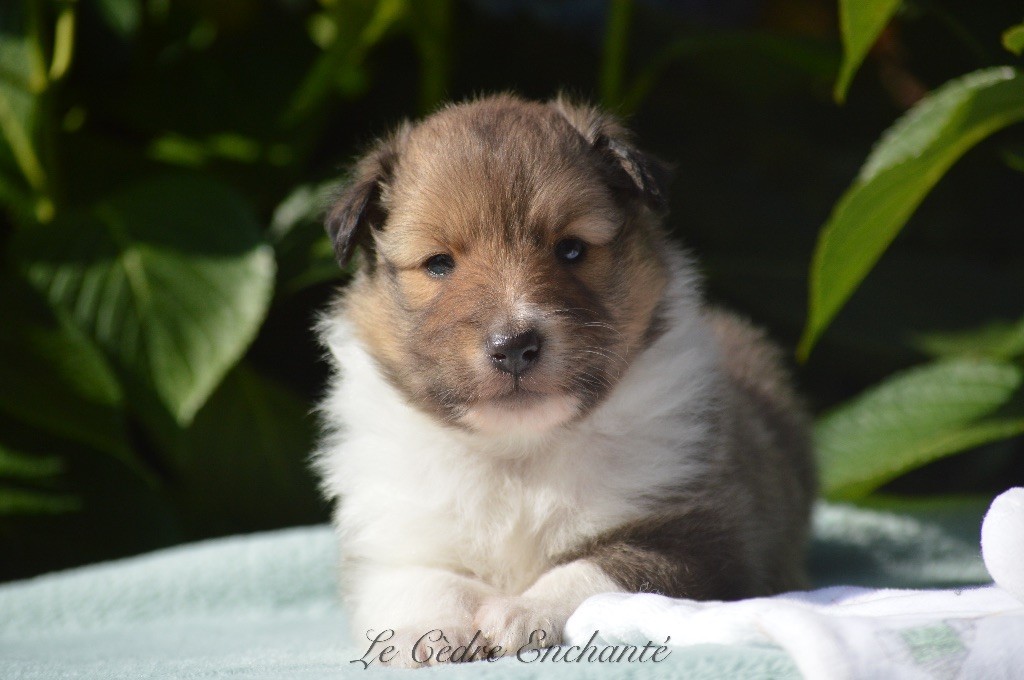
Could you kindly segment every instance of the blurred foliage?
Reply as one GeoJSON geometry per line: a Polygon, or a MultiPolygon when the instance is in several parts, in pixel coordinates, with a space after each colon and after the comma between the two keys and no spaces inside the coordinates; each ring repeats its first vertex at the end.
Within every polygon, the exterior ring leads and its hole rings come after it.
{"type": "Polygon", "coordinates": [[[310,329],[316,314],[345,279],[318,222],[345,163],[390,125],[454,99],[510,88],[536,98],[564,90],[594,99],[630,120],[643,145],[676,164],[671,225],[704,263],[711,297],[744,311],[792,348],[804,331],[798,378],[820,418],[817,431],[825,489],[832,497],[891,504],[895,495],[986,494],[1023,481],[1024,229],[1023,160],[1020,6],[1014,2],[793,0],[432,1],[400,0],[11,0],[0,9],[0,580],[205,537],[327,520],[306,461],[316,435],[311,410],[327,374],[310,329]]]}

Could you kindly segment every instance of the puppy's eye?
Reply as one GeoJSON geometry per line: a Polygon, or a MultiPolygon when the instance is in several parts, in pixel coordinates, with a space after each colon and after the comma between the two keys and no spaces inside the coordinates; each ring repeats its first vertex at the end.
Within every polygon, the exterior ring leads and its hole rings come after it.
{"type": "Polygon", "coordinates": [[[455,261],[450,255],[444,254],[439,254],[431,257],[424,262],[424,267],[431,276],[438,277],[443,277],[450,273],[455,268],[455,261]]]}
{"type": "Polygon", "coordinates": [[[586,244],[581,240],[577,238],[567,238],[558,242],[555,247],[555,253],[558,258],[565,262],[578,262],[583,258],[586,248],[586,244]]]}

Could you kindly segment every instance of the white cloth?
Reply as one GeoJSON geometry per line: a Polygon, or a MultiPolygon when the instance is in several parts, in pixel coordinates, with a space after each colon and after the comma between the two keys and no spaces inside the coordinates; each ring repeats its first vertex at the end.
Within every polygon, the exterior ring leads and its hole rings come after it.
{"type": "Polygon", "coordinates": [[[983,521],[981,539],[983,557],[986,567],[996,584],[1011,593],[1024,603],[1024,488],[1018,487],[1004,492],[993,501],[983,521]]]}
{"type": "Polygon", "coordinates": [[[787,651],[803,675],[810,680],[822,678],[941,678],[1018,679],[1024,677],[1024,604],[997,586],[956,590],[881,590],[841,586],[734,602],[698,602],[645,593],[635,595],[611,593],[590,598],[570,618],[565,630],[568,644],[582,645],[598,630],[597,645],[666,643],[670,646],[705,644],[775,645],[787,651]]]}
{"type": "Polygon", "coordinates": [[[1024,677],[1024,489],[1016,488],[995,499],[983,526],[984,559],[997,585],[949,590],[893,590],[842,586],[733,602],[701,602],[652,594],[604,594],[587,599],[569,620],[564,633],[569,645],[583,645],[599,630],[595,645],[653,644],[675,646],[706,644],[773,646],[785,649],[807,679],[951,679],[1018,680],[1024,677]]]}

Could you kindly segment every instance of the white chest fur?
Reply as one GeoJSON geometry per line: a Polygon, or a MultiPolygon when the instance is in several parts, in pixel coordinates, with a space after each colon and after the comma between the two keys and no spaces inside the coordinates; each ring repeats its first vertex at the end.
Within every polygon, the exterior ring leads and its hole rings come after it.
{"type": "Polygon", "coordinates": [[[374,363],[356,341],[343,320],[330,320],[324,336],[342,373],[322,407],[329,431],[317,459],[328,496],[341,498],[336,520],[347,557],[384,565],[427,565],[477,577],[508,593],[519,592],[552,565],[552,559],[587,537],[645,515],[645,500],[663,489],[680,490],[700,467],[708,430],[705,416],[717,375],[716,355],[691,299],[681,296],[667,309],[668,332],[638,357],[602,405],[581,422],[526,439],[485,438],[439,424],[406,403],[399,392],[384,380],[374,363]]]}

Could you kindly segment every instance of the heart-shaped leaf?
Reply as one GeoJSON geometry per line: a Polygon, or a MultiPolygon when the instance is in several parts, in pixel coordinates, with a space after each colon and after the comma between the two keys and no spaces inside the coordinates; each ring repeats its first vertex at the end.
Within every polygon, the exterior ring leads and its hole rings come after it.
{"type": "Polygon", "coordinates": [[[229,189],[207,179],[181,175],[143,181],[120,192],[86,212],[68,215],[45,227],[20,232],[13,248],[29,280],[105,350],[129,379],[153,391],[180,424],[187,424],[254,337],[269,305],[274,277],[274,260],[248,204],[229,189]]]}

